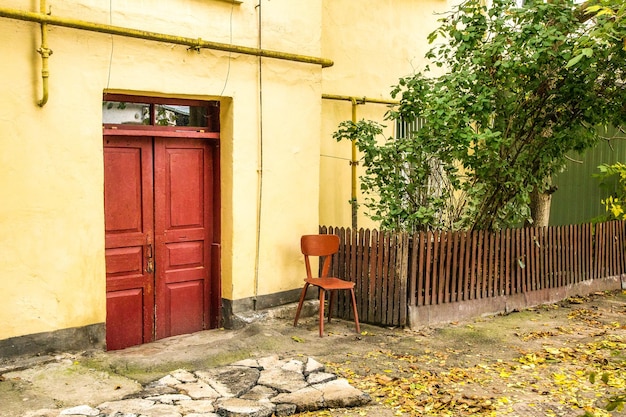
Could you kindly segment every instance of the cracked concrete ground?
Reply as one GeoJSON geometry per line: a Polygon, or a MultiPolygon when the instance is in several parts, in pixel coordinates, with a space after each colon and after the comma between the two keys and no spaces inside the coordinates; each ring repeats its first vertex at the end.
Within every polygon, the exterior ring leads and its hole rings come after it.
{"type": "MultiPolygon", "coordinates": [[[[53,357],[23,358],[0,363],[0,417],[18,416],[43,408],[61,409],[85,404],[90,406],[119,399],[179,369],[193,371],[210,369],[247,359],[255,359],[273,355],[285,358],[312,358],[357,380],[373,375],[386,376],[391,381],[407,377],[412,372],[428,372],[433,375],[444,375],[452,369],[473,369],[478,366],[515,362],[525,352],[542,351],[547,345],[555,349],[572,347],[610,336],[626,342],[626,293],[617,292],[609,294],[601,294],[505,315],[484,317],[434,327],[415,329],[386,328],[362,324],[362,334],[355,334],[353,322],[338,320],[326,325],[327,337],[319,338],[316,316],[303,317],[297,327],[293,328],[293,309],[274,316],[260,316],[240,330],[212,330],[174,337],[120,351],[108,352],[65,352],[53,357]],[[418,361],[407,367],[406,357],[433,359],[418,361]]],[[[492,415],[521,416],[581,416],[582,411],[564,406],[552,407],[557,400],[541,391],[494,383],[481,386],[467,386],[464,395],[494,398],[508,396],[513,403],[492,415]]],[[[379,395],[373,395],[374,401],[368,405],[349,409],[330,409],[320,416],[378,416],[411,415],[379,395]]],[[[561,365],[557,363],[545,368],[545,372],[555,374],[561,365]]],[[[626,352],[613,352],[621,358],[626,357],[626,352]]]]}

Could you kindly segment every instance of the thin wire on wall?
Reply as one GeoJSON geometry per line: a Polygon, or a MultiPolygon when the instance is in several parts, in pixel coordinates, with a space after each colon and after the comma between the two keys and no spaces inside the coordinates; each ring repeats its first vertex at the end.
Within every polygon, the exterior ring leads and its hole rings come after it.
{"type": "Polygon", "coordinates": [[[324,154],[320,154],[320,157],[324,157],[328,158],[341,160],[350,161],[353,159],[349,158],[341,157],[330,155],[324,154]]]}
{"type": "MultiPolygon", "coordinates": [[[[111,75],[112,61],[114,49],[114,38],[112,34],[111,37],[111,45],[109,62],[106,88],[109,89],[111,75]]],[[[112,21],[112,0],[109,0],[109,23],[112,27],[113,22],[112,21]]]]}
{"type": "MultiPolygon", "coordinates": [[[[229,44],[232,45],[233,43],[233,14],[235,2],[234,0],[231,3],[231,7],[229,21],[229,44]]],[[[219,96],[223,96],[225,90],[228,82],[230,73],[232,52],[229,50],[228,57],[227,71],[226,75],[223,88],[219,96]]]]}

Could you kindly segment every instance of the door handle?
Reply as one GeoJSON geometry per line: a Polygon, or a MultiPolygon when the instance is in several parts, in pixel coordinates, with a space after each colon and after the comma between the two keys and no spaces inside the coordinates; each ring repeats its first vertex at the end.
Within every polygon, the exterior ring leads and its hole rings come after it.
{"type": "Polygon", "coordinates": [[[147,237],[146,248],[146,267],[145,272],[149,274],[153,273],[154,272],[154,268],[153,247],[152,242],[150,236],[147,237]]]}
{"type": "Polygon", "coordinates": [[[149,274],[154,272],[154,260],[151,258],[149,258],[147,262],[147,264],[145,272],[149,274]]]}

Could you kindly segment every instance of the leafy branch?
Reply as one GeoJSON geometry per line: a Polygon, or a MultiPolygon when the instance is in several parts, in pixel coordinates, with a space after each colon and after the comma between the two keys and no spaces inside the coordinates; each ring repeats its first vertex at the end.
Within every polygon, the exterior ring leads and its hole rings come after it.
{"type": "Polygon", "coordinates": [[[433,66],[446,70],[445,74],[433,76],[429,66],[421,73],[400,79],[390,94],[401,103],[387,113],[387,120],[409,122],[422,118],[426,124],[405,138],[384,138],[366,122],[342,124],[335,138],[355,140],[364,156],[365,174],[362,179],[362,188],[369,195],[367,205],[375,220],[380,220],[384,227],[411,230],[429,227],[461,229],[498,229],[532,221],[530,209],[531,195],[551,190],[550,178],[564,166],[569,151],[580,152],[595,145],[600,139],[595,126],[606,124],[618,125],[626,121],[626,66],[626,52],[620,36],[626,32],[623,19],[624,1],[599,0],[585,6],[585,12],[571,0],[529,1],[519,8],[511,0],[494,0],[488,8],[479,0],[467,0],[442,16],[439,28],[428,37],[429,42],[438,42],[426,55],[433,66]],[[445,184],[438,188],[429,187],[436,170],[444,173],[445,184]]]}

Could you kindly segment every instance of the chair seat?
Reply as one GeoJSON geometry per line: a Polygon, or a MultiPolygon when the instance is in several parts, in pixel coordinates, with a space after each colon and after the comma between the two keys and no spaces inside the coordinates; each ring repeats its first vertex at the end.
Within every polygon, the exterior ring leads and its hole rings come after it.
{"type": "Polygon", "coordinates": [[[346,281],[338,278],[330,277],[326,277],[324,278],[315,278],[305,279],[305,282],[318,287],[324,288],[325,290],[344,289],[350,289],[354,288],[355,284],[354,282],[346,281]]]}

